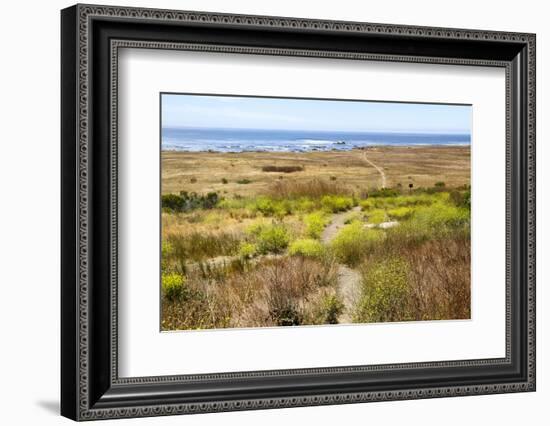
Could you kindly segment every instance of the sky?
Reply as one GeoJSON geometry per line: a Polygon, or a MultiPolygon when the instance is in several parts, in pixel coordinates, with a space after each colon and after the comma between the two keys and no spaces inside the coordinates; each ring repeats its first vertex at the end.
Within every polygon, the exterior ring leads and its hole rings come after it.
{"type": "Polygon", "coordinates": [[[319,131],[381,132],[471,133],[471,105],[457,105],[377,102],[363,101],[338,101],[278,98],[173,94],[162,94],[162,128],[221,128],[287,130],[314,130],[319,131]]]}

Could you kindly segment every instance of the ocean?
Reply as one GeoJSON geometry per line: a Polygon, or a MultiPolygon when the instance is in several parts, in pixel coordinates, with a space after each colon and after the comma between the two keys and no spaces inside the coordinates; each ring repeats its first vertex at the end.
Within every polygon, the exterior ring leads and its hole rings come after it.
{"type": "Polygon", "coordinates": [[[257,151],[272,152],[296,152],[346,150],[369,146],[419,146],[432,145],[451,146],[470,145],[470,134],[446,133],[349,132],[277,130],[173,128],[162,128],[162,150],[185,151],[197,152],[204,151],[229,152],[257,151]]]}

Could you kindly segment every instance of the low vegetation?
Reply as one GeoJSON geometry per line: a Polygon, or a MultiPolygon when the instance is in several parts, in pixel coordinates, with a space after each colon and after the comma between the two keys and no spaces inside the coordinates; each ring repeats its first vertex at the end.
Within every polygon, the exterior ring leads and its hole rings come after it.
{"type": "Polygon", "coordinates": [[[271,165],[269,166],[263,166],[261,171],[268,172],[290,173],[296,172],[299,172],[304,170],[304,166],[275,166],[271,165]]]}
{"type": "Polygon", "coordinates": [[[305,233],[307,237],[314,239],[319,239],[325,227],[330,220],[330,216],[321,211],[317,211],[304,216],[303,221],[306,227],[305,233]]]}
{"type": "Polygon", "coordinates": [[[345,211],[351,209],[355,204],[355,200],[351,197],[331,195],[326,195],[321,198],[321,204],[324,209],[330,212],[335,213],[345,211]]]}
{"type": "Polygon", "coordinates": [[[253,182],[249,179],[243,178],[245,179],[240,179],[236,181],[237,184],[241,184],[244,185],[252,183],[253,182]]]}
{"type": "Polygon", "coordinates": [[[408,271],[408,264],[403,260],[398,257],[392,257],[375,261],[371,261],[363,265],[362,286],[362,294],[358,304],[356,315],[355,319],[359,322],[382,322],[406,320],[408,312],[407,305],[409,300],[408,271]]]}
{"type": "Polygon", "coordinates": [[[322,258],[325,253],[325,249],[323,245],[320,241],[313,239],[297,239],[290,245],[289,250],[289,254],[292,256],[300,256],[312,258],[322,258]]]}
{"type": "MultiPolygon", "coordinates": [[[[241,270],[235,270],[229,274],[205,275],[196,270],[190,270],[187,279],[177,282],[181,284],[176,295],[168,297],[164,292],[162,327],[164,330],[239,327],[284,326],[311,324],[332,324],[337,322],[337,318],[342,309],[342,303],[336,291],[337,277],[336,268],[331,264],[303,257],[286,257],[278,259],[266,259],[254,264],[248,264],[241,270]]],[[[232,268],[226,265],[226,269],[232,268]]]]}
{"type": "Polygon", "coordinates": [[[306,197],[316,199],[329,195],[349,195],[353,193],[351,189],[344,185],[333,181],[328,181],[324,179],[315,178],[307,181],[286,180],[274,182],[267,190],[267,195],[277,199],[286,199],[286,200],[306,197]]]}
{"type": "Polygon", "coordinates": [[[259,254],[277,253],[281,253],[287,248],[290,241],[290,234],[284,225],[275,224],[277,225],[269,225],[262,228],[257,236],[257,244],[259,254]]]}
{"type": "Polygon", "coordinates": [[[181,261],[196,261],[219,256],[228,256],[236,254],[239,246],[240,240],[237,234],[222,232],[210,232],[206,233],[198,232],[190,232],[185,234],[174,234],[167,237],[166,241],[169,245],[170,249],[163,253],[166,259],[177,259],[181,261]]]}
{"type": "MultiPolygon", "coordinates": [[[[352,187],[344,179],[318,178],[294,181],[294,175],[282,179],[272,174],[270,184],[243,194],[238,188],[227,192],[224,188],[255,187],[257,180],[242,177],[216,178],[219,190],[212,191],[210,186],[204,193],[183,191],[162,196],[162,330],[243,327],[338,324],[345,318],[356,323],[470,318],[470,188],[437,180],[429,187],[410,187],[407,182],[392,188],[373,189],[352,187]],[[356,300],[344,300],[339,275],[342,268],[353,268],[359,277],[356,300]],[[328,237],[325,231],[336,220],[338,224],[328,237]]],[[[307,171],[303,166],[267,166],[260,166],[262,172],[298,175],[307,171]]]]}
{"type": "Polygon", "coordinates": [[[379,244],[385,237],[385,233],[379,230],[366,228],[362,222],[358,221],[354,221],[343,228],[332,241],[331,246],[332,251],[338,261],[352,267],[357,266],[364,258],[368,252],[374,250],[375,246],[379,244]]]}
{"type": "Polygon", "coordinates": [[[163,195],[161,200],[162,204],[162,208],[170,212],[184,212],[199,209],[211,209],[216,206],[219,200],[219,194],[215,192],[210,192],[204,195],[199,195],[195,193],[189,193],[183,190],[179,195],[175,194],[169,194],[163,195]]]}
{"type": "Polygon", "coordinates": [[[383,256],[379,254],[368,259],[362,264],[362,293],[355,313],[354,322],[374,322],[453,319],[470,319],[470,246],[469,239],[458,237],[450,239],[429,241],[418,245],[409,246],[407,250],[393,247],[391,253],[383,256]]]}

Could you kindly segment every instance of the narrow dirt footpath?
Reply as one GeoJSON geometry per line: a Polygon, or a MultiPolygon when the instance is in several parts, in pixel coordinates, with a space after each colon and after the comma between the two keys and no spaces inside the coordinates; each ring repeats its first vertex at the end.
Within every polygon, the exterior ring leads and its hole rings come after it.
{"type": "Polygon", "coordinates": [[[344,307],[343,311],[338,318],[338,322],[341,324],[352,323],[353,319],[353,308],[360,295],[361,276],[359,272],[344,265],[338,265],[338,291],[342,301],[344,303],[344,307]]]}
{"type": "MultiPolygon", "coordinates": [[[[361,275],[357,271],[339,263],[338,268],[338,292],[344,304],[344,309],[338,320],[339,323],[351,323],[353,315],[353,307],[360,294],[361,275]]],[[[361,210],[361,207],[355,207],[350,211],[334,215],[330,224],[326,227],[321,236],[321,240],[324,244],[328,244],[332,241],[339,231],[345,224],[346,219],[352,214],[361,210]]]]}
{"type": "Polygon", "coordinates": [[[377,170],[381,177],[381,188],[386,188],[387,186],[387,181],[385,173],[383,169],[370,160],[368,158],[365,151],[365,153],[363,153],[363,157],[364,161],[377,170]]]}
{"type": "Polygon", "coordinates": [[[345,221],[351,213],[361,211],[361,207],[357,206],[350,211],[335,214],[332,219],[330,223],[325,228],[321,235],[321,240],[324,244],[328,244],[336,235],[341,228],[345,225],[345,221]]]}

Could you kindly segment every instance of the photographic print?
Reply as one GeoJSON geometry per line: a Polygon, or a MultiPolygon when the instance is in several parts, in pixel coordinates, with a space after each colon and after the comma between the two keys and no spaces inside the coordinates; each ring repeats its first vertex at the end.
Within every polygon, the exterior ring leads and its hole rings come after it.
{"type": "Polygon", "coordinates": [[[182,330],[343,324],[406,321],[470,319],[470,173],[471,105],[462,105],[162,93],[161,98],[161,228],[161,330],[182,330]]]}

